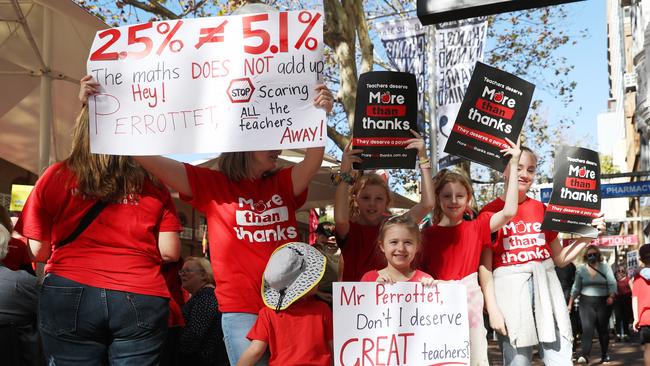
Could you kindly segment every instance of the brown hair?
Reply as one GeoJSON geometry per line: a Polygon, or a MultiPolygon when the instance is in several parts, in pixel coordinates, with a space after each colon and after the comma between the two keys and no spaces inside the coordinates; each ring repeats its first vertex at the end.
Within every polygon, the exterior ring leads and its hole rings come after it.
{"type": "Polygon", "coordinates": [[[537,154],[531,149],[525,146],[520,146],[520,149],[523,155],[523,152],[527,152],[531,154],[534,158],[536,162],[539,160],[537,154]]]}
{"type": "Polygon", "coordinates": [[[443,214],[438,196],[446,184],[454,182],[462,184],[467,191],[468,197],[468,208],[473,196],[473,190],[470,182],[466,176],[462,174],[446,169],[441,169],[433,178],[435,197],[436,197],[432,220],[433,224],[437,224],[442,220],[443,214]]]}
{"type": "MultiPolygon", "coordinates": [[[[238,182],[245,179],[249,179],[253,178],[251,173],[252,159],[252,152],[248,151],[243,152],[224,152],[217,158],[218,168],[230,181],[238,182]]],[[[269,176],[277,172],[279,169],[274,169],[263,174],[263,177],[269,176]]]]}
{"type": "Polygon", "coordinates": [[[598,256],[598,262],[602,262],[604,258],[603,257],[600,249],[595,245],[588,245],[585,249],[582,258],[585,263],[587,262],[587,256],[589,251],[591,250],[591,251],[595,250],[597,252],[598,256]]]}
{"type": "Polygon", "coordinates": [[[90,197],[109,202],[117,200],[128,194],[141,192],[145,179],[149,176],[144,169],[137,164],[131,157],[90,153],[89,122],[88,107],[84,105],[73,129],[72,142],[72,150],[65,163],[74,174],[77,180],[77,187],[80,192],[90,197]]]}
{"type": "Polygon", "coordinates": [[[357,197],[362,190],[367,186],[373,186],[371,185],[379,186],[384,189],[387,199],[386,208],[390,207],[391,199],[391,193],[387,183],[385,179],[379,175],[374,173],[367,173],[357,178],[354,184],[350,189],[349,198],[350,196],[349,205],[349,213],[350,217],[353,217],[359,215],[359,209],[356,202],[357,197]]]}

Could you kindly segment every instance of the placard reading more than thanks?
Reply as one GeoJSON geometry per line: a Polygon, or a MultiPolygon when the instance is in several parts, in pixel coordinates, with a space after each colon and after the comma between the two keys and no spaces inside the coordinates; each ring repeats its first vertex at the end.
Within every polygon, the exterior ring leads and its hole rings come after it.
{"type": "Polygon", "coordinates": [[[585,148],[566,146],[561,146],[555,161],[555,168],[553,180],[553,189],[542,224],[542,229],[579,234],[586,237],[597,238],[598,230],[591,225],[592,220],[597,217],[600,212],[601,200],[599,156],[597,152],[585,148]]]}
{"type": "Polygon", "coordinates": [[[382,284],[374,282],[339,282],[333,284],[334,356],[335,365],[340,366],[369,365],[469,365],[470,358],[469,335],[469,325],[466,286],[455,283],[440,283],[431,287],[425,287],[418,282],[400,282],[393,284],[382,284]]]}
{"type": "Polygon", "coordinates": [[[409,73],[382,71],[365,73],[360,76],[357,92],[352,144],[354,149],[362,149],[360,156],[363,162],[354,165],[355,169],[394,168],[414,169],[417,151],[413,149],[404,150],[406,140],[415,138],[409,129],[417,130],[417,87],[415,75],[409,73]]]}
{"type": "Polygon", "coordinates": [[[524,80],[508,73],[481,63],[477,62],[464,98],[444,151],[485,165],[501,172],[504,170],[509,159],[504,157],[500,150],[509,147],[505,137],[516,143],[520,133],[530,105],[535,86],[524,80]]]}

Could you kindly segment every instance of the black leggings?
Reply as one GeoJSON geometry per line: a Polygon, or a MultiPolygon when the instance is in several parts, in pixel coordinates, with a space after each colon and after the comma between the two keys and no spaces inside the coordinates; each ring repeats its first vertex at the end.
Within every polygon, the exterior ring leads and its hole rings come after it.
{"type": "Polygon", "coordinates": [[[590,296],[580,295],[579,312],[582,327],[581,350],[582,356],[588,358],[591,352],[594,329],[597,329],[601,348],[602,355],[606,355],[608,350],[609,336],[608,326],[611,312],[610,307],[606,305],[607,296],[590,296]]]}

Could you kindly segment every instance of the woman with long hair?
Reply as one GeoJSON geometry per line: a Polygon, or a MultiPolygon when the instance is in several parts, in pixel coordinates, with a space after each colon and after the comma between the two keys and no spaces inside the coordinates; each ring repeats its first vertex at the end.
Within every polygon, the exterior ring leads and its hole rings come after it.
{"type": "Polygon", "coordinates": [[[158,363],[167,328],[169,293],[160,269],[163,262],[177,260],[180,253],[179,224],[171,197],[167,189],[156,181],[130,157],[92,154],[89,145],[88,108],[84,106],[73,130],[73,148],[68,158],[49,167],[38,180],[26,203],[15,230],[29,239],[29,248],[35,261],[47,263],[39,300],[39,326],[48,363],[60,365],[85,364],[123,364],[154,365],[158,363]]]}

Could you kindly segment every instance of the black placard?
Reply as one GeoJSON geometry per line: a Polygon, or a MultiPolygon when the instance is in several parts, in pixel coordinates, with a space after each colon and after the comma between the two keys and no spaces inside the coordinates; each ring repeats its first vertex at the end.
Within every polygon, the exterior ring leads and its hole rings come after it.
{"type": "Polygon", "coordinates": [[[598,216],[601,205],[600,166],[598,153],[592,150],[578,147],[561,146],[555,160],[555,168],[553,182],[553,189],[542,224],[542,229],[563,232],[575,233],[587,237],[595,238],[599,235],[597,229],[591,225],[592,220],[598,216]]]}
{"type": "Polygon", "coordinates": [[[484,64],[477,62],[454,125],[444,150],[445,152],[465,158],[487,166],[499,171],[503,171],[509,159],[502,154],[499,150],[510,147],[505,140],[506,137],[516,143],[527,115],[535,85],[511,74],[484,64]]]}
{"type": "Polygon", "coordinates": [[[417,122],[417,87],[415,74],[401,72],[377,71],[362,74],[359,79],[356,100],[356,105],[352,145],[354,149],[362,149],[361,157],[362,162],[354,165],[354,169],[370,169],[385,168],[414,169],[417,151],[413,149],[404,149],[406,140],[414,138],[410,128],[418,132],[417,122]]]}

